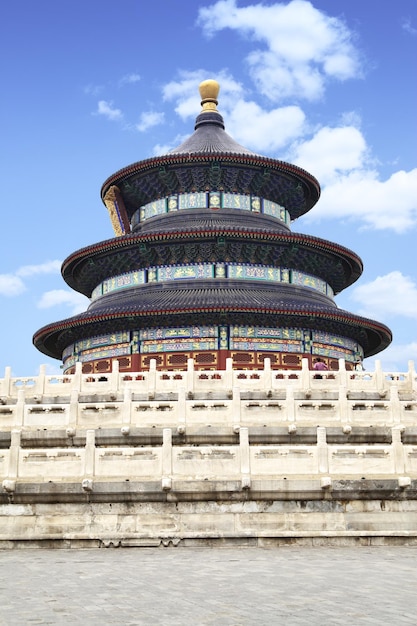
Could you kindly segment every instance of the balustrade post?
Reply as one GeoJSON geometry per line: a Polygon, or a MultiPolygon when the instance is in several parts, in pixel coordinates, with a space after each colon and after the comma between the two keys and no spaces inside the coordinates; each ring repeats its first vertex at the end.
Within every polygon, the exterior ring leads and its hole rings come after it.
{"type": "Polygon", "coordinates": [[[195,385],[195,379],[194,360],[192,359],[188,359],[187,362],[186,384],[186,386],[187,392],[191,394],[194,393],[195,385]]]}
{"type": "Polygon", "coordinates": [[[300,382],[301,390],[306,390],[310,388],[311,387],[310,378],[311,376],[309,368],[309,363],[307,358],[302,358],[302,365],[300,378],[300,382]]]}
{"type": "Polygon", "coordinates": [[[122,426],[129,426],[131,423],[132,398],[132,392],[131,388],[127,386],[124,390],[124,395],[122,409],[122,426]]]}
{"type": "Polygon", "coordinates": [[[328,473],[329,471],[328,447],[326,435],[326,427],[317,427],[317,442],[318,464],[318,469],[319,473],[328,473]]]}
{"type": "Polygon", "coordinates": [[[186,425],[186,392],[185,387],[180,387],[178,390],[177,411],[178,411],[178,430],[182,435],[185,431],[186,425]]]}
{"type": "Polygon", "coordinates": [[[402,429],[398,427],[393,427],[391,433],[392,431],[392,446],[394,458],[395,474],[404,474],[405,470],[405,455],[404,446],[401,439],[401,435],[402,429]]]}
{"type": "Polygon", "coordinates": [[[7,476],[9,480],[14,480],[18,477],[19,471],[19,460],[21,445],[21,431],[16,429],[11,431],[11,442],[9,456],[9,464],[8,469],[7,476]]]}
{"type": "Polygon", "coordinates": [[[85,458],[84,474],[87,479],[91,479],[94,477],[95,469],[95,430],[87,430],[86,433],[85,458]]]}
{"type": "Polygon", "coordinates": [[[81,391],[82,377],[82,363],[78,360],[75,365],[75,372],[72,376],[72,389],[76,389],[77,391],[81,391]]]}
{"type": "Polygon", "coordinates": [[[390,400],[389,404],[391,415],[391,423],[396,424],[400,424],[402,415],[402,406],[399,397],[398,388],[395,384],[390,387],[390,400]]]}
{"type": "Polygon", "coordinates": [[[240,454],[241,474],[241,478],[242,488],[246,489],[250,488],[251,480],[250,458],[249,435],[249,429],[246,427],[240,428],[239,435],[240,454]]]}
{"type": "Polygon", "coordinates": [[[264,389],[267,393],[272,390],[272,378],[271,359],[269,358],[265,358],[264,360],[263,377],[263,381],[264,389]]]}
{"type": "Polygon", "coordinates": [[[172,430],[169,428],[164,428],[163,431],[162,458],[162,489],[166,491],[170,490],[172,486],[172,430]]]}
{"type": "Polygon", "coordinates": [[[338,404],[337,404],[340,421],[342,425],[350,422],[350,416],[348,410],[347,392],[348,382],[348,376],[344,359],[339,359],[339,383],[338,404]]]}
{"type": "Polygon", "coordinates": [[[147,390],[149,398],[154,397],[156,392],[156,375],[157,377],[156,360],[151,358],[149,364],[149,369],[147,377],[147,390]]]}
{"type": "Polygon", "coordinates": [[[23,426],[24,422],[25,397],[25,389],[19,389],[17,393],[17,399],[15,415],[15,426],[23,426]]]}
{"type": "Polygon", "coordinates": [[[408,384],[407,386],[409,390],[413,392],[417,392],[417,374],[415,368],[413,359],[408,361],[408,365],[407,380],[408,384]]]}
{"type": "Polygon", "coordinates": [[[241,418],[241,404],[240,387],[233,387],[232,394],[232,416],[234,428],[240,428],[241,418]]]}
{"type": "Polygon", "coordinates": [[[292,387],[288,385],[286,392],[286,397],[285,404],[286,408],[287,420],[289,422],[295,422],[295,407],[294,392],[292,387]]]}
{"type": "Polygon", "coordinates": [[[79,393],[78,389],[72,389],[70,393],[69,419],[68,428],[76,429],[78,422],[79,398],[79,393]]]}
{"type": "Polygon", "coordinates": [[[381,361],[376,359],[375,364],[375,380],[376,390],[380,393],[384,391],[385,384],[384,375],[384,374],[381,367],[381,361]]]}
{"type": "Polygon", "coordinates": [[[339,385],[344,387],[346,390],[347,386],[347,375],[346,364],[345,359],[341,358],[339,360],[338,358],[339,385]]]}
{"type": "Polygon", "coordinates": [[[5,373],[3,381],[2,390],[1,394],[7,397],[8,397],[12,395],[11,382],[11,368],[12,367],[8,366],[5,369],[5,373]]]}
{"type": "Polygon", "coordinates": [[[34,393],[38,394],[39,395],[43,395],[45,390],[45,376],[46,366],[44,365],[40,365],[39,372],[39,373],[36,379],[36,383],[34,387],[34,393]]]}
{"type": "Polygon", "coordinates": [[[116,359],[112,361],[112,371],[110,375],[110,385],[111,383],[110,393],[117,393],[119,389],[119,377],[120,379],[119,370],[119,361],[116,359]]]}
{"type": "Polygon", "coordinates": [[[225,380],[224,382],[226,390],[232,390],[233,386],[233,366],[232,358],[228,357],[230,358],[226,358],[225,380]]]}

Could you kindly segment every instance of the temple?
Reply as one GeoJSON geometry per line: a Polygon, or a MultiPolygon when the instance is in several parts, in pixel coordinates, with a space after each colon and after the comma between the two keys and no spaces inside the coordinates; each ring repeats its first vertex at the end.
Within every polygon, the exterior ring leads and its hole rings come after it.
{"type": "Polygon", "coordinates": [[[115,173],[103,184],[102,197],[114,228],[115,237],[76,252],[63,262],[63,276],[68,285],[92,299],[86,312],[39,329],[33,342],[45,354],[63,361],[63,373],[50,375],[42,365],[38,377],[14,378],[9,367],[0,382],[0,548],[41,547],[90,547],[255,545],[265,547],[296,543],[315,545],[417,545],[417,373],[411,360],[407,372],[384,372],[376,359],[374,371],[353,370],[354,360],[377,354],[391,342],[391,332],[384,325],[339,309],[333,297],[360,277],[363,264],[353,252],[331,242],[290,231],[291,222],[311,209],[320,197],[318,182],[301,168],[254,154],[236,143],[224,130],[223,120],[217,109],[218,83],[209,80],[200,86],[202,103],[193,134],[170,154],[141,161],[115,173]],[[320,358],[327,370],[312,370],[320,358]]]}
{"type": "Polygon", "coordinates": [[[91,299],[87,312],[49,325],[36,332],[33,343],[43,354],[62,360],[64,373],[74,374],[76,362],[81,362],[83,373],[110,373],[116,360],[120,372],[149,370],[152,358],[158,370],[185,370],[189,359],[193,359],[195,369],[224,369],[229,358],[234,369],[262,369],[265,357],[270,359],[272,369],[300,369],[303,357],[312,365],[320,357],[331,371],[338,369],[341,357],[349,370],[356,360],[375,355],[389,345],[392,333],[384,324],[338,309],[333,297],[354,283],[362,273],[362,262],[354,252],[330,241],[290,231],[292,222],[310,210],[320,198],[320,186],[314,177],[299,167],[253,153],[236,142],[225,131],[223,118],[217,110],[219,86],[213,79],[200,84],[202,110],[197,117],[193,134],[170,153],[134,163],[107,178],[100,193],[109,213],[116,237],[76,251],[63,262],[62,273],[67,285],[91,299]]]}

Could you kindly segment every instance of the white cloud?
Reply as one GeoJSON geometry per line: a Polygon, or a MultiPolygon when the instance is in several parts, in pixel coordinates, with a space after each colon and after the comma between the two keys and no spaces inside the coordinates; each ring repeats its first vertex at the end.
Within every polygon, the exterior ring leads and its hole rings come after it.
{"type": "Polygon", "coordinates": [[[324,185],[336,179],[342,173],[363,167],[367,156],[367,149],[366,142],[361,132],[353,126],[346,126],[336,128],[322,127],[311,139],[298,144],[293,153],[292,161],[312,173],[324,185]]]}
{"type": "Polygon", "coordinates": [[[119,84],[121,86],[128,84],[134,84],[140,81],[141,79],[140,75],[136,73],[131,73],[124,76],[120,79],[119,84]]]}
{"type": "Polygon", "coordinates": [[[0,274],[0,295],[8,297],[13,297],[19,295],[24,292],[26,288],[22,280],[18,276],[11,274],[0,274]]]}
{"type": "Polygon", "coordinates": [[[111,121],[115,121],[123,119],[123,115],[120,109],[113,108],[113,102],[108,102],[104,100],[100,100],[98,103],[98,107],[96,113],[98,115],[102,115],[111,121]]]}
{"type": "Polygon", "coordinates": [[[412,342],[408,344],[392,344],[381,353],[364,361],[365,369],[370,370],[375,370],[375,360],[380,361],[383,372],[399,372],[403,373],[407,372],[411,361],[416,367],[417,363],[417,342],[412,342]]]}
{"type": "Polygon", "coordinates": [[[199,83],[207,78],[207,74],[202,69],[194,72],[187,72],[183,71],[179,72],[180,79],[177,81],[171,81],[163,87],[163,99],[166,101],[176,101],[175,112],[184,120],[199,113],[200,109],[198,101],[196,97],[196,91],[199,83]]]}
{"type": "Polygon", "coordinates": [[[247,102],[243,100],[237,100],[229,113],[227,123],[227,129],[234,138],[244,146],[260,152],[274,151],[283,148],[287,143],[300,135],[305,121],[305,115],[299,107],[295,106],[282,107],[268,111],[263,110],[256,102],[247,102]]]}
{"type": "MultiPolygon", "coordinates": [[[[366,141],[362,133],[356,126],[348,125],[334,128],[324,127],[318,130],[312,138],[294,144],[287,156],[288,160],[311,172],[319,181],[322,187],[322,194],[319,202],[305,218],[306,223],[323,218],[356,220],[366,228],[372,228],[380,230],[388,229],[398,233],[403,233],[417,225],[417,169],[394,172],[387,180],[381,180],[378,172],[374,167],[366,141]]],[[[358,122],[354,114],[350,113],[343,116],[346,121],[358,122]]]]}
{"type": "Polygon", "coordinates": [[[276,55],[270,52],[253,51],[248,57],[248,61],[251,68],[251,76],[261,93],[266,96],[272,101],[276,102],[287,98],[304,98],[310,100],[316,100],[323,96],[324,90],[324,81],[319,71],[315,68],[301,65],[297,67],[290,68],[283,62],[278,63],[276,55]]]}
{"type": "Polygon", "coordinates": [[[144,132],[150,128],[164,122],[164,113],[161,113],[149,111],[150,112],[143,112],[140,117],[140,122],[136,125],[136,129],[140,132],[144,132]]]}
{"type": "Polygon", "coordinates": [[[155,156],[165,155],[173,149],[181,144],[189,135],[183,136],[177,136],[169,145],[168,143],[164,144],[157,144],[153,147],[152,151],[152,155],[155,156]]]}
{"type": "Polygon", "coordinates": [[[17,296],[28,290],[22,278],[43,274],[60,274],[61,261],[57,260],[54,260],[35,265],[26,265],[19,268],[13,273],[7,274],[0,274],[0,295],[11,297],[17,296]]]}
{"type": "Polygon", "coordinates": [[[23,266],[16,271],[16,275],[23,277],[31,276],[39,274],[59,274],[60,272],[62,262],[58,260],[53,260],[41,264],[35,265],[29,265],[23,266]]]}
{"type": "Polygon", "coordinates": [[[260,4],[237,8],[236,0],[220,0],[211,6],[200,9],[198,22],[207,36],[212,37],[219,31],[226,29],[234,30],[252,41],[260,42],[262,47],[248,54],[246,60],[252,77],[260,92],[273,101],[295,97],[313,100],[322,96],[326,81],[330,79],[344,80],[361,76],[358,53],[352,43],[352,35],[342,20],[327,15],[314,7],[311,3],[304,0],[293,0],[287,4],[278,3],[268,6],[260,4]]]}
{"type": "Polygon", "coordinates": [[[417,34],[417,29],[412,26],[410,18],[405,18],[402,22],[401,26],[405,31],[414,36],[416,36],[417,34]]]}
{"type": "Polygon", "coordinates": [[[46,291],[41,297],[37,304],[38,308],[44,309],[62,305],[66,305],[70,307],[73,315],[85,311],[90,301],[83,295],[77,292],[72,292],[62,289],[55,289],[57,290],[46,291]]]}
{"type": "MultiPolygon", "coordinates": [[[[52,362],[48,362],[44,364],[45,366],[45,374],[49,376],[61,375],[62,373],[62,365],[56,364],[52,362]]],[[[38,373],[35,374],[38,375],[38,373]]]]}
{"type": "Polygon", "coordinates": [[[102,85],[98,85],[90,84],[84,87],[84,93],[88,95],[98,96],[98,94],[102,92],[104,88],[104,86],[102,85]]]}
{"type": "Polygon", "coordinates": [[[345,218],[362,222],[363,226],[381,230],[388,229],[400,234],[417,225],[417,168],[408,172],[400,170],[396,172],[388,179],[384,181],[379,180],[377,172],[370,170],[357,170],[340,177],[324,188],[319,202],[306,217],[307,222],[324,217],[335,219],[345,218]]]}
{"type": "Polygon", "coordinates": [[[386,275],[378,277],[373,281],[366,283],[355,288],[351,294],[351,299],[361,304],[360,314],[370,318],[377,318],[386,319],[395,316],[417,319],[417,286],[412,279],[404,275],[399,271],[393,271],[386,275]]]}

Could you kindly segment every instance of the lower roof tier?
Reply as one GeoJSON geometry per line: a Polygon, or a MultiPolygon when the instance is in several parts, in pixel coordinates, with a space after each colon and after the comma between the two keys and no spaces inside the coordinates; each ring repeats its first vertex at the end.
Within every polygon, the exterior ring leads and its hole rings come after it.
{"type": "Polygon", "coordinates": [[[207,281],[187,281],[173,285],[169,283],[144,285],[139,288],[126,290],[123,294],[108,295],[93,302],[85,313],[45,326],[34,335],[34,344],[42,353],[60,360],[65,349],[76,341],[119,331],[128,331],[146,328],[167,328],[188,325],[198,326],[216,324],[301,328],[330,332],[355,341],[362,347],[365,358],[384,350],[392,340],[391,331],[384,325],[372,320],[360,317],[337,308],[330,298],[307,288],[281,284],[279,288],[246,282],[244,286],[239,282],[226,279],[212,282],[208,286],[207,281]]]}

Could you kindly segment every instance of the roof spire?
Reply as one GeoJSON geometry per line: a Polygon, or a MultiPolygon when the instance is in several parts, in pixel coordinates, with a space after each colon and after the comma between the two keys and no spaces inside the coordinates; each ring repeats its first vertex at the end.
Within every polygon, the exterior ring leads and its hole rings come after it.
{"type": "Polygon", "coordinates": [[[209,79],[204,81],[200,83],[199,88],[201,99],[202,113],[207,112],[217,112],[216,106],[218,103],[217,98],[219,93],[220,87],[219,83],[213,79],[209,79]]]}

